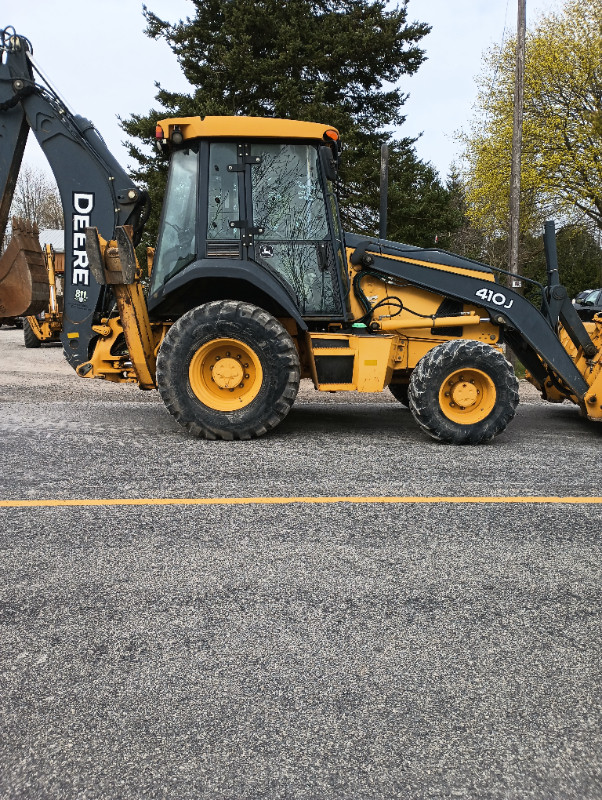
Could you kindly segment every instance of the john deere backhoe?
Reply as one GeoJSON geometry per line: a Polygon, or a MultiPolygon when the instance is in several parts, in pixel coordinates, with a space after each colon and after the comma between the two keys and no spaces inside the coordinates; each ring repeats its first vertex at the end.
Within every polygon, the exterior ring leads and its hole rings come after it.
{"type": "Polygon", "coordinates": [[[91,122],[70,112],[36,67],[29,41],[9,28],[1,33],[0,98],[0,212],[0,230],[4,228],[28,130],[35,134],[57,180],[65,216],[65,290],[62,340],[67,358],[81,377],[136,383],[143,389],[158,389],[169,411],[193,435],[213,439],[249,439],[273,429],[293,406],[301,378],[311,378],[317,390],[374,392],[389,387],[429,435],[444,442],[477,444],[502,432],[514,415],[518,400],[517,381],[501,350],[504,342],[518,355],[545,398],[555,403],[570,398],[592,420],[602,420],[602,320],[582,324],[558,279],[553,224],[547,226],[548,285],[541,288],[541,310],[498,282],[487,265],[436,249],[426,249],[342,232],[335,187],[340,144],[338,132],[327,125],[287,120],[234,117],[193,117],[165,119],[157,125],[157,145],[172,158],[147,298],[135,253],[148,213],[148,199],[113,158],[91,122]]]}

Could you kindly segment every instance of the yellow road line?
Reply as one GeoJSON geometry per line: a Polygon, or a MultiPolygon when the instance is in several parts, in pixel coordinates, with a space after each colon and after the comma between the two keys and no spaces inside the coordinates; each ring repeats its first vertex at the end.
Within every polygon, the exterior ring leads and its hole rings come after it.
{"type": "Polygon", "coordinates": [[[253,505],[315,504],[443,504],[536,504],[545,505],[582,504],[586,505],[602,504],[602,497],[576,496],[369,496],[293,497],[174,498],[119,498],[97,499],[50,499],[28,500],[0,500],[0,508],[80,507],[91,506],[178,506],[253,505]]]}

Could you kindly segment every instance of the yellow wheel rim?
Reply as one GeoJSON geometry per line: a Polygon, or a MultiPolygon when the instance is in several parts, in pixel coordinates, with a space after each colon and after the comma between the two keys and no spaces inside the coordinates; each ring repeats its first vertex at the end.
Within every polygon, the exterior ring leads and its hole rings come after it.
{"type": "Polygon", "coordinates": [[[263,381],[263,370],[258,357],[250,346],[236,339],[221,338],[209,341],[200,347],[191,359],[189,370],[190,386],[195,396],[205,405],[217,411],[231,411],[243,408],[251,403],[259,392],[263,381]]]}
{"type": "Polygon", "coordinates": [[[446,417],[452,421],[461,424],[470,425],[479,422],[487,417],[495,407],[496,399],[496,390],[494,382],[486,373],[476,369],[462,369],[449,374],[441,386],[439,396],[440,407],[446,417]]]}

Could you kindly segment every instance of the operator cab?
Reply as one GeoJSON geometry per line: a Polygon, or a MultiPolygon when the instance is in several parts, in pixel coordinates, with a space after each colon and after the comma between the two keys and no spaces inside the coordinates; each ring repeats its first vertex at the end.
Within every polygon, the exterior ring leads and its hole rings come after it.
{"type": "Polygon", "coordinates": [[[274,119],[206,117],[163,121],[158,126],[159,141],[171,149],[171,165],[149,292],[148,308],[155,319],[179,315],[198,304],[222,297],[250,300],[280,316],[289,316],[291,304],[302,319],[346,319],[347,313],[348,281],[335,187],[338,135],[335,130],[319,124],[274,119]]]}

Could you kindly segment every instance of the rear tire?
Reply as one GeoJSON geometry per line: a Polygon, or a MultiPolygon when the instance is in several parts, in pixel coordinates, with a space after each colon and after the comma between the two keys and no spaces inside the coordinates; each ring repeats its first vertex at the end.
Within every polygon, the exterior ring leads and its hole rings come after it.
{"type": "Polygon", "coordinates": [[[35,348],[41,347],[41,341],[36,335],[28,319],[25,317],[23,320],[23,327],[24,341],[25,347],[30,349],[35,348]]]}
{"type": "Polygon", "coordinates": [[[475,340],[461,340],[442,344],[432,349],[420,360],[411,377],[409,396],[411,412],[422,430],[438,441],[455,444],[479,444],[489,441],[504,430],[514,416],[518,402],[518,382],[511,366],[501,353],[488,345],[475,340]]]}
{"type": "Polygon", "coordinates": [[[297,352],[292,338],[280,323],[266,311],[248,303],[227,300],[208,303],[186,313],[170,328],[159,350],[157,361],[157,385],[166,407],[181,425],[194,436],[209,439],[249,439],[263,435],[275,427],[285,418],[293,404],[299,388],[300,370],[297,352]]]}

